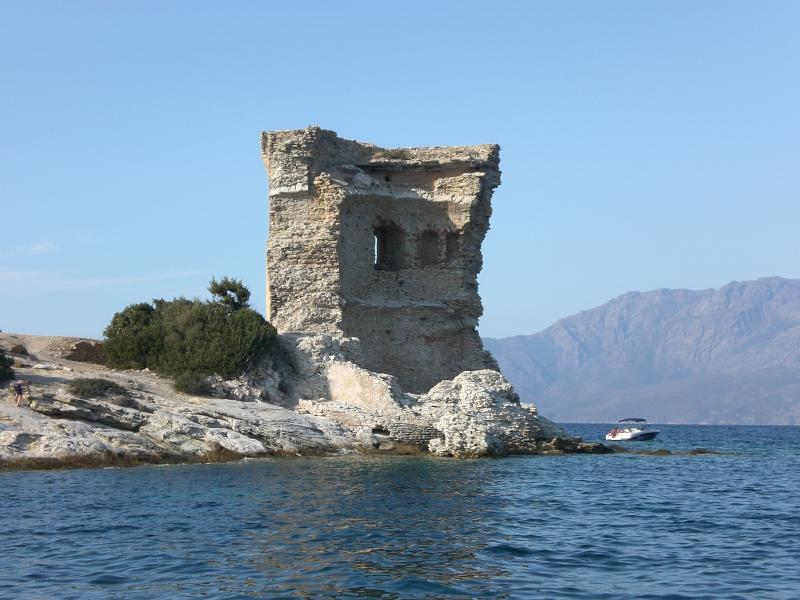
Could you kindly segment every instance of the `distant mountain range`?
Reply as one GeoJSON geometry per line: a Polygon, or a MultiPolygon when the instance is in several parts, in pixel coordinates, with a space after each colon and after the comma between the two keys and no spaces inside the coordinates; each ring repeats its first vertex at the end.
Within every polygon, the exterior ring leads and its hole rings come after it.
{"type": "Polygon", "coordinates": [[[536,335],[483,339],[524,401],[535,403],[543,415],[560,422],[608,422],[627,417],[644,417],[652,422],[673,423],[752,424],[800,424],[800,280],[766,278],[753,281],[731,283],[719,289],[699,290],[663,289],[644,293],[630,292],[604,305],[561,320],[536,335]]]}

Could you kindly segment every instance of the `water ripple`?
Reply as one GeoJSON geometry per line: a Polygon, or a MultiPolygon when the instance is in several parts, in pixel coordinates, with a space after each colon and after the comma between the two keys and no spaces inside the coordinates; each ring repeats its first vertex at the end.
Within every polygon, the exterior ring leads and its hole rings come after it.
{"type": "MultiPolygon", "coordinates": [[[[795,507],[800,488],[799,428],[661,427],[672,456],[602,456],[524,457],[499,460],[461,461],[427,458],[375,458],[355,457],[253,460],[236,464],[0,474],[0,527],[4,546],[0,558],[0,598],[16,598],[420,598],[795,598],[800,587],[800,520],[795,507]],[[731,454],[687,456],[694,446],[717,448],[731,454]]],[[[590,438],[603,432],[586,426],[578,433],[590,438]]]]}

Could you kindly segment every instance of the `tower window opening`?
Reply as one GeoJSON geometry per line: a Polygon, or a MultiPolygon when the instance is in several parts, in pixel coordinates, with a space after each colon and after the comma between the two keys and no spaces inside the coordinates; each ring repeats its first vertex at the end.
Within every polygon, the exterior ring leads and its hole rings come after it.
{"type": "Polygon", "coordinates": [[[446,236],[446,261],[449,265],[455,262],[459,255],[459,234],[454,232],[448,232],[446,236]]]}
{"type": "Polygon", "coordinates": [[[402,229],[393,223],[389,223],[374,228],[373,252],[374,268],[378,270],[398,271],[404,267],[404,249],[405,235],[402,229]]]}
{"type": "Polygon", "coordinates": [[[432,230],[426,230],[420,236],[418,242],[418,250],[419,262],[421,266],[429,266],[439,264],[440,260],[440,255],[439,236],[437,232],[432,230]]]}

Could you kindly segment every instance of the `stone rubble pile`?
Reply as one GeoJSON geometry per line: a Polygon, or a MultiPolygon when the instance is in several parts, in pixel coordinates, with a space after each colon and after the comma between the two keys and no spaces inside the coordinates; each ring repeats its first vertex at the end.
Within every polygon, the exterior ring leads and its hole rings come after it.
{"type": "Polygon", "coordinates": [[[301,367],[299,380],[291,388],[302,393],[296,399],[298,412],[332,420],[351,432],[360,446],[381,449],[411,448],[441,456],[472,457],[556,452],[567,449],[574,451],[596,451],[595,447],[572,438],[559,427],[537,414],[535,408],[521,404],[511,385],[499,372],[490,369],[463,372],[451,380],[442,381],[425,394],[404,393],[394,376],[371,372],[346,358],[358,355],[358,339],[337,340],[329,335],[295,336],[281,340],[291,345],[301,367]],[[569,441],[566,445],[553,441],[559,439],[569,441]],[[342,341],[348,348],[343,350],[342,341]]]}

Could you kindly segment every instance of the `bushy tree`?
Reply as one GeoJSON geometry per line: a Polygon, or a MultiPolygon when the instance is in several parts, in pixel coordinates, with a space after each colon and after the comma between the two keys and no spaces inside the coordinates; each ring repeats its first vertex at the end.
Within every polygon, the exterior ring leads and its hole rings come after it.
{"type": "Polygon", "coordinates": [[[157,330],[153,327],[156,308],[150,303],[138,303],[130,305],[122,311],[115,314],[104,332],[105,339],[104,348],[108,366],[120,368],[132,368],[141,369],[147,367],[155,356],[159,354],[160,339],[157,330]]]}
{"type": "Polygon", "coordinates": [[[152,304],[135,304],[116,314],[105,331],[106,340],[104,346],[108,365],[119,368],[149,368],[163,375],[175,378],[178,389],[195,392],[200,389],[202,377],[214,374],[227,378],[238,376],[248,367],[258,362],[268,351],[276,335],[275,329],[257,312],[246,306],[251,292],[240,282],[224,277],[221,281],[212,280],[209,288],[217,299],[208,302],[195,299],[177,298],[171,301],[154,300],[152,304]]]}
{"type": "Polygon", "coordinates": [[[11,358],[7,356],[4,349],[0,348],[0,381],[8,380],[13,378],[14,374],[12,368],[13,362],[11,358]]]}
{"type": "Polygon", "coordinates": [[[275,334],[274,329],[256,312],[250,309],[231,310],[228,306],[220,303],[181,300],[162,305],[157,311],[157,322],[163,342],[163,348],[154,365],[157,371],[172,376],[185,372],[216,374],[229,378],[237,376],[249,365],[254,363],[263,356],[275,334]]]}

